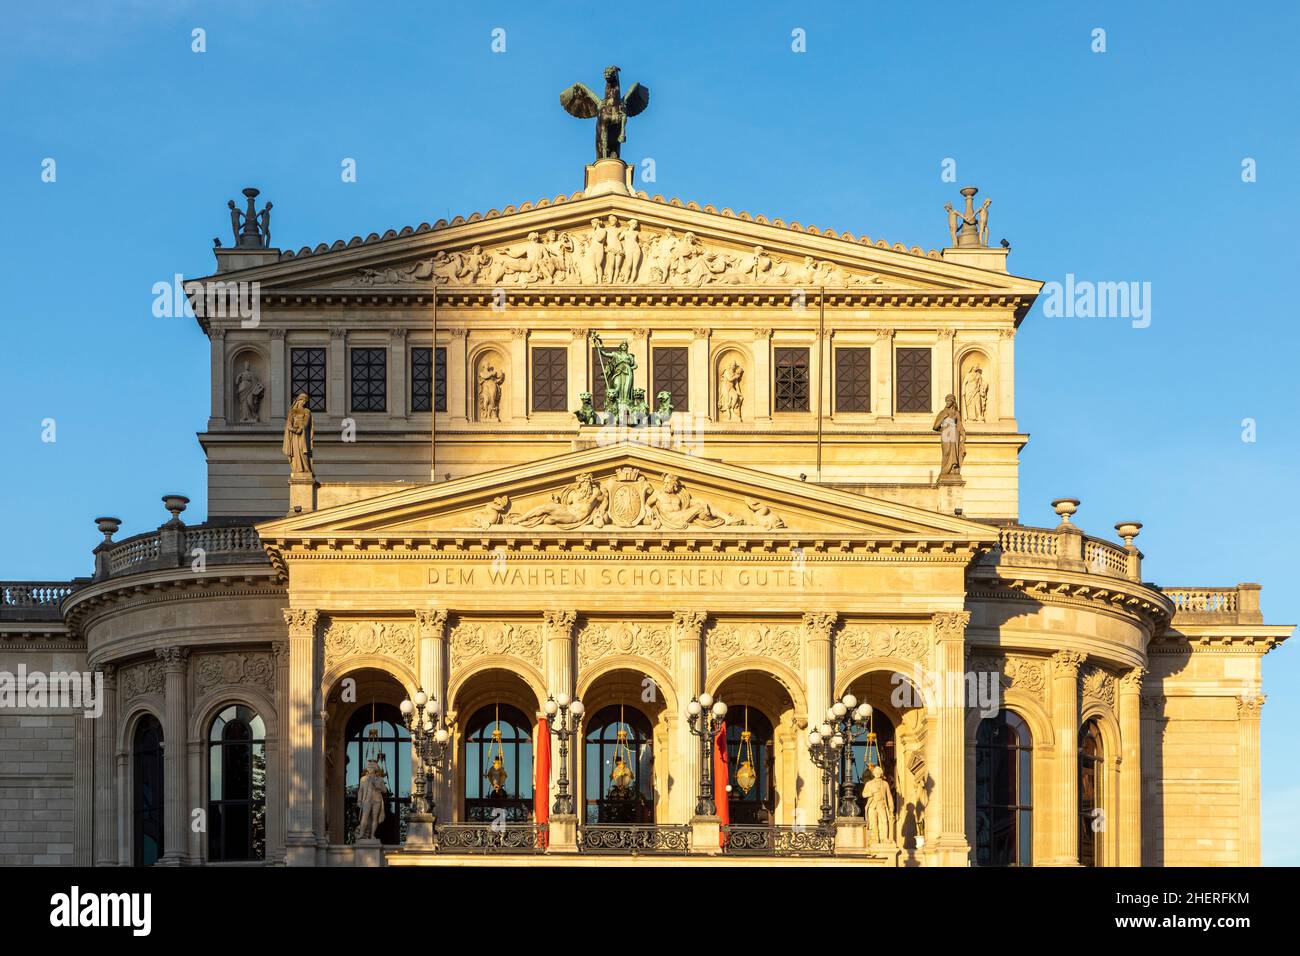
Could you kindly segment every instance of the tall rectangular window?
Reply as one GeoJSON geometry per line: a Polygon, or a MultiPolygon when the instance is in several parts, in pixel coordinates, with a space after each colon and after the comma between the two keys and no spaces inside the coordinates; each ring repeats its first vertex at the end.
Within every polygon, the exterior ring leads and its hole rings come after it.
{"type": "Polygon", "coordinates": [[[327,349],[323,348],[291,348],[290,353],[291,368],[290,381],[290,402],[304,392],[308,397],[307,407],[314,412],[324,412],[326,408],[327,363],[326,359],[327,349]]]}
{"type": "Polygon", "coordinates": [[[595,346],[591,350],[591,360],[590,389],[593,401],[593,408],[599,411],[603,411],[606,397],[606,390],[602,367],[602,361],[595,346]]]}
{"type": "Polygon", "coordinates": [[[439,347],[432,349],[425,347],[411,348],[411,408],[412,412],[447,411],[446,358],[446,347],[439,347]]]}
{"type": "Polygon", "coordinates": [[[386,410],[386,368],[387,348],[351,348],[351,410],[355,412],[382,412],[386,410]]]}
{"type": "Polygon", "coordinates": [[[534,411],[566,411],[568,402],[567,390],[568,349],[563,347],[536,347],[532,349],[531,376],[532,407],[534,411]]]}
{"type": "Polygon", "coordinates": [[[871,409],[871,349],[867,347],[844,347],[835,349],[835,411],[840,412],[856,412],[869,413],[871,409]]]}
{"type": "Polygon", "coordinates": [[[809,411],[810,382],[809,375],[809,350],[805,348],[775,348],[774,353],[775,395],[774,407],[777,412],[809,411]]]}
{"type": "Polygon", "coordinates": [[[658,392],[669,391],[674,410],[689,411],[689,349],[685,347],[657,347],[652,350],[652,372],[653,392],[646,397],[651,409],[658,405],[658,392]]]}
{"type": "Polygon", "coordinates": [[[896,363],[896,404],[898,412],[931,412],[931,348],[898,348],[896,363]]]}

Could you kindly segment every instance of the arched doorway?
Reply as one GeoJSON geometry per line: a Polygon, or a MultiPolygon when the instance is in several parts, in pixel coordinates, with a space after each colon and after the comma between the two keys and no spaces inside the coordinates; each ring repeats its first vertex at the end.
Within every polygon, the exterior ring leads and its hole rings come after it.
{"type": "Polygon", "coordinates": [[[584,760],[584,802],[583,821],[587,824],[652,824],[655,816],[654,763],[653,733],[650,720],[642,711],[629,705],[615,704],[602,707],[586,725],[584,760]]]}
{"type": "Polygon", "coordinates": [[[164,786],[163,733],[161,723],[151,714],[143,714],[137,722],[133,736],[133,863],[139,867],[156,864],[164,853],[164,786]]]}
{"type": "Polygon", "coordinates": [[[1080,865],[1090,867],[1099,865],[1101,861],[1101,839],[1104,832],[1103,820],[1099,818],[1102,810],[1103,741],[1098,721],[1094,718],[1085,722],[1079,731],[1078,768],[1078,801],[1079,823],[1078,848],[1080,865]]]}
{"type": "Polygon", "coordinates": [[[726,731],[727,736],[728,780],[722,783],[728,800],[729,822],[736,825],[768,825],[774,822],[776,795],[774,747],[774,733],[771,723],[762,711],[743,703],[729,706],[726,731]]]}
{"type": "MultiPolygon", "coordinates": [[[[846,748],[841,763],[841,784],[846,778],[852,781],[853,802],[859,817],[864,815],[863,783],[873,767],[879,766],[893,792],[895,808],[895,839],[903,849],[911,850],[919,848],[918,838],[923,838],[925,810],[929,795],[930,780],[925,761],[924,697],[905,673],[886,668],[869,671],[854,678],[843,693],[852,694],[859,703],[870,704],[871,710],[864,730],[856,735],[851,748],[846,748]]],[[[838,810],[841,793],[836,793],[838,810]]]]}
{"type": "MultiPolygon", "coordinates": [[[[715,797],[719,797],[729,783],[732,789],[727,796],[730,823],[736,825],[798,824],[802,821],[795,808],[801,785],[807,790],[806,777],[801,781],[800,758],[805,749],[796,718],[806,710],[799,687],[792,680],[756,665],[721,675],[710,691],[729,706],[726,721],[728,744],[728,781],[715,783],[715,797]],[[755,780],[748,792],[741,786],[740,769],[747,758],[754,764],[755,780]],[[743,736],[747,728],[751,734],[747,746],[743,736]]],[[[696,782],[691,781],[691,794],[695,792],[696,782]]]]}
{"type": "Polygon", "coordinates": [[[344,762],[344,796],[345,842],[354,843],[360,816],[357,795],[362,773],[373,760],[386,780],[387,792],[384,818],[376,829],[375,836],[384,845],[397,845],[404,841],[409,814],[412,776],[412,753],[409,733],[404,724],[398,707],[388,703],[373,702],[356,710],[349,719],[345,731],[344,762]]]}
{"type": "Polygon", "coordinates": [[[509,704],[492,704],[480,708],[470,719],[466,727],[464,759],[464,818],[471,822],[494,823],[516,823],[531,822],[534,812],[534,755],[532,722],[520,709],[509,704]]]}

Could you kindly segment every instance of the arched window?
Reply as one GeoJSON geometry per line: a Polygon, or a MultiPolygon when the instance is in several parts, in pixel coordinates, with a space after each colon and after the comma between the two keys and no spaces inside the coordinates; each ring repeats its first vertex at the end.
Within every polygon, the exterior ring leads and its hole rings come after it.
{"type": "Polygon", "coordinates": [[[250,708],[241,704],[231,704],[221,711],[211,725],[209,736],[209,755],[208,856],[211,860],[259,860],[265,857],[266,771],[265,730],[262,718],[250,708]]]}
{"type": "Polygon", "coordinates": [[[523,712],[513,706],[502,704],[483,707],[475,713],[466,726],[464,789],[465,820],[488,823],[500,820],[507,822],[527,822],[532,820],[534,787],[533,774],[534,765],[531,723],[523,712]]]}
{"type": "Polygon", "coordinates": [[[164,854],[164,789],[163,734],[161,723],[153,715],[145,714],[137,723],[133,739],[133,812],[134,816],[133,839],[133,863],[138,866],[154,865],[164,854]]]}
{"type": "Polygon", "coordinates": [[[588,724],[584,762],[585,823],[654,823],[653,747],[651,726],[647,717],[635,708],[612,705],[601,709],[588,724]]]}
{"type": "Polygon", "coordinates": [[[759,710],[741,704],[732,706],[727,713],[726,723],[729,781],[715,783],[715,800],[722,798],[721,791],[729,784],[731,788],[727,796],[730,823],[741,825],[767,825],[771,823],[775,802],[773,762],[773,731],[771,723],[759,710]]]}
{"type": "Polygon", "coordinates": [[[1104,828],[1101,813],[1101,780],[1103,747],[1101,733],[1096,718],[1084,722],[1079,734],[1078,769],[1078,794],[1079,834],[1078,841],[1079,861],[1082,866],[1097,866],[1101,861],[1101,847],[1100,838],[1104,828]]]}
{"type": "Polygon", "coordinates": [[[412,750],[409,733],[404,724],[398,707],[384,702],[361,706],[350,718],[346,728],[344,817],[345,821],[345,843],[354,843],[360,818],[357,796],[361,775],[370,760],[375,760],[384,775],[387,791],[384,818],[376,829],[375,836],[384,845],[398,845],[404,841],[410,809],[412,773],[412,750]]]}
{"type": "Polygon", "coordinates": [[[1032,864],[1032,739],[1028,726],[1016,713],[1004,710],[993,717],[982,720],[977,730],[976,745],[976,833],[975,862],[981,866],[1027,866],[1032,864]]]}

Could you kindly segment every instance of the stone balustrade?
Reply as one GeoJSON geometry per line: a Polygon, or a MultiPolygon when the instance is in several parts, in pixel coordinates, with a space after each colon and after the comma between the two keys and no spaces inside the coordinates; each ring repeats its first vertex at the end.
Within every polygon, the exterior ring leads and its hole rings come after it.
{"type": "Polygon", "coordinates": [[[1060,567],[1140,582],[1140,552],[1105,540],[1082,534],[1073,524],[1054,529],[1037,528],[1017,525],[999,529],[999,547],[992,557],[996,563],[1021,564],[1043,567],[1060,567]]]}
{"type": "Polygon", "coordinates": [[[0,620],[49,620],[56,621],[60,619],[60,602],[78,586],[73,582],[24,582],[0,582],[0,620]]]}
{"type": "Polygon", "coordinates": [[[259,564],[267,561],[255,528],[248,526],[204,525],[172,527],[165,525],[160,529],[111,544],[98,555],[96,579],[188,565],[201,558],[204,564],[259,564]]]}
{"type": "Polygon", "coordinates": [[[1260,609],[1260,584],[1243,583],[1233,587],[1162,587],[1162,591],[1175,605],[1174,624],[1185,623],[1227,624],[1262,623],[1263,619],[1260,609]]]}

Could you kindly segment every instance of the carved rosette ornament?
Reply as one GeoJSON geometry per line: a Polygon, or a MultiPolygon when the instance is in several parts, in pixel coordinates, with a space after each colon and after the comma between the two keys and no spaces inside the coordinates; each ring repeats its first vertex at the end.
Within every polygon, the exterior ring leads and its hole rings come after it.
{"type": "Polygon", "coordinates": [[[1117,681],[1114,675],[1095,665],[1088,665],[1081,668],[1080,685],[1080,695],[1083,701],[1094,701],[1113,708],[1115,702],[1117,681]]]}
{"type": "Polygon", "coordinates": [[[121,668],[119,674],[119,683],[123,703],[129,703],[138,698],[149,695],[163,696],[165,688],[165,677],[164,666],[161,661],[155,660],[139,663],[121,668]]]}
{"type": "Polygon", "coordinates": [[[416,661],[416,626],[408,622],[346,621],[331,620],[326,628],[323,641],[325,666],[327,670],[336,664],[355,658],[373,656],[382,656],[396,660],[413,669],[416,661]]]}
{"type": "Polygon", "coordinates": [[[1084,655],[1078,652],[1070,650],[1062,650],[1050,658],[1053,678],[1067,677],[1072,678],[1077,678],[1081,666],[1084,660],[1084,655]]]}
{"type": "Polygon", "coordinates": [[[972,656],[967,664],[971,672],[978,674],[985,673],[998,674],[1000,686],[1003,690],[1014,689],[1025,693],[1042,703],[1046,699],[1046,661],[1036,658],[1010,655],[1005,657],[993,656],[972,656]]]}
{"type": "Polygon", "coordinates": [[[659,664],[666,669],[671,667],[672,634],[670,628],[658,623],[637,623],[625,622],[614,624],[594,622],[587,624],[577,635],[577,656],[579,669],[586,668],[602,658],[613,655],[642,657],[659,664]]]}
{"type": "Polygon", "coordinates": [[[541,669],[543,659],[543,638],[540,627],[528,624],[493,622],[489,623],[463,622],[452,630],[450,641],[450,667],[453,672],[468,665],[478,658],[488,656],[517,658],[541,669]]]}
{"type": "Polygon", "coordinates": [[[872,626],[857,624],[845,626],[836,636],[835,645],[836,674],[841,675],[850,667],[864,661],[879,658],[898,658],[923,664],[928,660],[929,646],[928,636],[922,628],[893,625],[872,626]]]}
{"type": "Polygon", "coordinates": [[[716,626],[709,631],[706,644],[707,664],[710,669],[738,657],[760,657],[780,661],[796,671],[800,671],[801,663],[800,643],[798,630],[792,626],[748,623],[744,624],[716,626]]]}
{"type": "Polygon", "coordinates": [[[242,684],[250,684],[261,688],[272,695],[275,689],[275,665],[271,654],[263,652],[249,652],[247,653],[205,654],[198,657],[195,664],[195,690],[200,696],[215,687],[242,684]]]}

